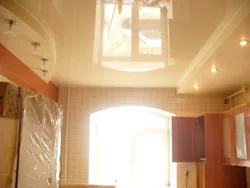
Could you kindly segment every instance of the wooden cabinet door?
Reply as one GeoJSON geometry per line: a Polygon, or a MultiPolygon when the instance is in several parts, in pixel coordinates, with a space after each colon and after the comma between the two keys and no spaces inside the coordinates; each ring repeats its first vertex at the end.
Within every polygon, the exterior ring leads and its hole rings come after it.
{"type": "Polygon", "coordinates": [[[196,160],[195,136],[195,119],[197,118],[183,117],[172,117],[172,161],[175,162],[195,162],[196,160]]]}
{"type": "Polygon", "coordinates": [[[223,157],[223,163],[226,164],[232,165],[236,165],[236,143],[233,122],[233,116],[231,111],[228,111],[223,113],[222,132],[222,143],[223,153],[222,151],[223,157]]]}
{"type": "Polygon", "coordinates": [[[239,107],[232,110],[233,118],[233,125],[235,140],[236,161],[237,165],[242,166],[250,166],[249,162],[250,162],[247,139],[247,130],[248,128],[247,123],[248,125],[247,118],[247,113],[248,105],[243,105],[239,107]]]}
{"type": "Polygon", "coordinates": [[[198,162],[201,158],[205,158],[205,137],[204,120],[204,116],[200,116],[202,117],[198,117],[195,122],[195,144],[196,150],[197,160],[198,162]]]}
{"type": "MultiPolygon", "coordinates": [[[[247,107],[245,115],[245,119],[246,135],[246,140],[248,155],[248,160],[250,160],[250,104],[248,104],[247,107]]],[[[249,165],[248,167],[250,167],[249,165]]]]}

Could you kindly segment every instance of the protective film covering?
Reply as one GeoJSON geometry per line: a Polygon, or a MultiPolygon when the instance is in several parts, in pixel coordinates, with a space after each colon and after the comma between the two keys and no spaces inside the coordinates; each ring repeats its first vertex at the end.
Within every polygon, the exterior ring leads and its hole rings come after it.
{"type": "Polygon", "coordinates": [[[18,90],[18,86],[15,85],[11,83],[5,83],[7,84],[6,89],[4,104],[3,112],[3,116],[12,118],[18,118],[19,114],[19,105],[18,90]]]}
{"type": "Polygon", "coordinates": [[[58,104],[44,96],[39,93],[24,89],[21,89],[21,96],[23,101],[22,106],[23,113],[22,118],[22,125],[21,138],[20,153],[18,175],[18,187],[23,188],[29,187],[36,188],[59,188],[60,167],[60,163],[61,133],[63,114],[62,108],[58,104]]]}

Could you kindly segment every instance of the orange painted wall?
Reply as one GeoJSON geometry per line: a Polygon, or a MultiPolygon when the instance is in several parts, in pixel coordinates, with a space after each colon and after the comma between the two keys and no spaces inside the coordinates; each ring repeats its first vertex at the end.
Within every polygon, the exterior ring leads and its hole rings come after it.
{"type": "Polygon", "coordinates": [[[42,93],[50,98],[55,101],[57,101],[58,93],[58,88],[51,82],[47,83],[45,82],[38,76],[27,66],[21,61],[5,47],[1,44],[0,45],[0,74],[2,75],[11,81],[22,87],[34,90],[42,93]]]}

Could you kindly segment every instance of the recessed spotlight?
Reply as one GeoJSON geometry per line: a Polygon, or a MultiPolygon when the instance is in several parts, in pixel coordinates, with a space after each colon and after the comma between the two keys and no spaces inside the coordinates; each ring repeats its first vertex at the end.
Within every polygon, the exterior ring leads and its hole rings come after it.
{"type": "Polygon", "coordinates": [[[211,70],[212,73],[216,73],[218,70],[219,69],[213,68],[211,70]]]}
{"type": "Polygon", "coordinates": [[[199,88],[199,85],[195,84],[197,85],[194,85],[194,88],[197,89],[199,88]]]}
{"type": "Polygon", "coordinates": [[[242,41],[241,40],[239,44],[242,46],[243,46],[247,45],[249,41],[243,40],[242,41]]]}

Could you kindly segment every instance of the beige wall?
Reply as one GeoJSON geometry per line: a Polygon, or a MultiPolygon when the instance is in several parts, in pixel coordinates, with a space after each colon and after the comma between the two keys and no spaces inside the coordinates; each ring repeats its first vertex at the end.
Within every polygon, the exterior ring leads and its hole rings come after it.
{"type": "Polygon", "coordinates": [[[188,188],[196,188],[197,186],[197,173],[196,168],[197,170],[197,164],[195,163],[178,163],[177,166],[177,188],[185,188],[186,184],[186,174],[187,170],[189,171],[188,182],[188,188]]]}
{"type": "MultiPolygon", "coordinates": [[[[79,182],[88,183],[88,168],[89,122],[90,114],[102,110],[113,107],[133,105],[152,107],[174,113],[178,116],[198,116],[207,113],[217,113],[228,109],[229,106],[224,104],[223,97],[217,96],[200,96],[196,95],[190,96],[185,95],[181,96],[176,95],[175,89],[119,89],[97,88],[71,88],[70,90],[67,88],[59,88],[59,104],[61,104],[64,109],[64,123],[62,141],[62,179],[70,179],[77,180],[74,182],[79,182]]],[[[185,167],[183,163],[181,171],[191,170],[195,174],[193,166],[188,163],[185,167]]],[[[189,186],[190,188],[195,187],[194,183],[189,186]]],[[[195,177],[190,177],[193,183],[195,177]]],[[[184,183],[180,182],[180,186],[184,183]]],[[[180,178],[181,181],[184,178],[180,178]]]]}
{"type": "Polygon", "coordinates": [[[17,139],[18,129],[18,120],[14,119],[4,118],[0,118],[0,139],[1,137],[0,146],[0,187],[3,188],[10,188],[11,186],[11,182],[14,182],[14,177],[12,172],[13,168],[15,168],[13,163],[15,159],[14,157],[16,153],[17,149],[17,144],[16,146],[17,139]]]}

